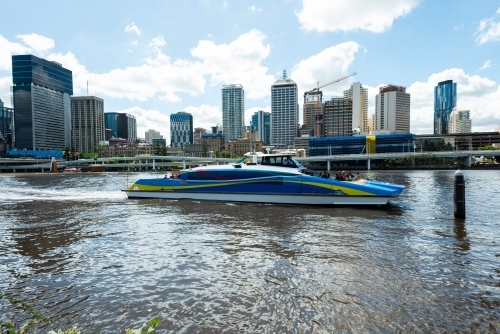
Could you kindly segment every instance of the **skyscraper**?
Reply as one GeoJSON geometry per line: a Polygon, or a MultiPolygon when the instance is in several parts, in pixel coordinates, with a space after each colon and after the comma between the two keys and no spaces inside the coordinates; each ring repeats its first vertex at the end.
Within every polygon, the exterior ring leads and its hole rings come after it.
{"type": "Polygon", "coordinates": [[[118,138],[118,129],[117,120],[119,113],[114,112],[104,113],[105,127],[111,130],[112,134],[112,138],[118,138]]]}
{"type": "Polygon", "coordinates": [[[322,101],[323,97],[322,91],[319,91],[319,93],[316,92],[304,93],[303,116],[303,125],[309,129],[309,135],[317,137],[321,137],[323,132],[323,125],[321,121],[323,112],[324,105],[322,101]],[[317,129],[319,129],[319,134],[316,134],[317,129]],[[320,122],[319,127],[317,122],[320,122]],[[317,102],[319,98],[319,103],[317,102]],[[319,119],[316,118],[319,117],[319,119]]]}
{"type": "Polygon", "coordinates": [[[252,125],[258,134],[258,139],[267,144],[270,144],[271,121],[271,113],[263,111],[264,110],[259,110],[252,115],[252,125]]]}
{"type": "Polygon", "coordinates": [[[171,147],[179,147],[183,150],[186,144],[193,144],[194,139],[193,132],[193,116],[189,113],[182,111],[170,115],[170,129],[171,143],[171,147]]]}
{"type": "Polygon", "coordinates": [[[71,97],[72,125],[72,150],[82,153],[91,152],[95,152],[96,148],[100,141],[105,141],[104,112],[104,103],[103,99],[93,96],[82,96],[80,97],[71,97]]]}
{"type": "Polygon", "coordinates": [[[327,137],[348,136],[352,136],[352,100],[349,98],[341,97],[337,97],[324,102],[324,113],[323,117],[324,127],[322,136],[327,137]]]}
{"type": "Polygon", "coordinates": [[[410,94],[406,92],[406,88],[401,86],[388,85],[379,88],[379,94],[376,95],[375,110],[375,122],[374,126],[376,131],[385,130],[395,133],[405,133],[410,132],[410,94]]]}
{"type": "Polygon", "coordinates": [[[137,125],[135,116],[125,113],[119,113],[116,119],[117,125],[117,133],[118,137],[126,140],[131,143],[136,142],[137,138],[137,125]]]}
{"type": "Polygon", "coordinates": [[[245,103],[243,86],[238,84],[234,84],[230,85],[223,85],[222,90],[222,103],[223,137],[225,142],[243,138],[245,103]]]}
{"type": "Polygon", "coordinates": [[[451,115],[449,124],[448,133],[471,133],[471,127],[470,110],[461,110],[454,108],[451,115]]]}
{"type": "Polygon", "coordinates": [[[71,148],[71,119],[70,96],[73,92],[72,72],[58,63],[50,61],[31,55],[17,55],[12,57],[13,95],[14,101],[15,147],[19,149],[60,149],[71,148]]]}
{"type": "Polygon", "coordinates": [[[298,94],[297,85],[294,81],[287,77],[285,69],[283,72],[283,76],[274,83],[271,87],[271,145],[280,146],[289,146],[293,147],[296,135],[297,137],[299,117],[298,94]]]}
{"type": "Polygon", "coordinates": [[[0,98],[0,143],[7,143],[10,145],[12,144],[11,140],[12,138],[12,134],[13,112],[13,108],[4,107],[4,103],[0,98]]]}
{"type": "Polygon", "coordinates": [[[367,132],[367,121],[368,99],[368,89],[363,87],[359,82],[354,82],[349,89],[344,91],[344,97],[352,99],[352,130],[354,131],[367,132]]]}
{"type": "Polygon", "coordinates": [[[457,96],[457,84],[452,82],[454,80],[448,80],[437,83],[439,84],[434,88],[434,134],[447,134],[449,129],[449,124],[450,116],[453,110],[456,106],[457,96]]]}

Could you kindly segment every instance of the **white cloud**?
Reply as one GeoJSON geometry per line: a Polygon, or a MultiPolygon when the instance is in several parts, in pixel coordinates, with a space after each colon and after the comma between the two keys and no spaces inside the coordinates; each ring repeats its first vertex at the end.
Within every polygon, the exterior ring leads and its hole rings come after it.
{"type": "MultiPolygon", "coordinates": [[[[123,68],[116,68],[104,73],[91,73],[72,52],[62,53],[52,53],[44,58],[58,62],[73,72],[74,95],[86,93],[87,80],[89,84],[89,93],[98,96],[144,101],[154,98],[168,102],[177,102],[181,100],[180,94],[198,95],[204,93],[206,81],[205,76],[210,76],[212,85],[237,83],[244,84],[247,99],[269,96],[270,92],[270,86],[275,78],[267,74],[267,68],[261,65],[263,60],[268,56],[270,47],[263,44],[264,35],[254,29],[229,44],[217,45],[210,41],[200,41],[198,45],[190,51],[194,57],[201,58],[201,61],[180,59],[171,60],[169,56],[162,53],[157,47],[153,48],[154,55],[146,59],[142,65],[123,68]]],[[[0,58],[5,62],[0,64],[7,70],[11,68],[10,54],[16,51],[24,53],[30,50],[22,45],[10,42],[0,36],[0,58]]]]}
{"type": "Polygon", "coordinates": [[[137,34],[135,35],[141,35],[141,31],[139,29],[136,25],[137,24],[133,23],[128,25],[125,27],[125,32],[133,32],[137,34]]]}
{"type": "Polygon", "coordinates": [[[140,107],[136,106],[131,108],[115,111],[121,113],[127,113],[135,116],[137,124],[137,136],[143,138],[145,137],[145,132],[149,129],[153,129],[160,132],[163,137],[167,139],[167,143],[171,142],[170,141],[169,128],[169,115],[164,114],[157,110],[146,110],[140,107]]]}
{"type": "Polygon", "coordinates": [[[262,9],[257,7],[254,5],[253,5],[248,8],[252,11],[261,11],[262,9]]]}
{"type": "MultiPolygon", "coordinates": [[[[478,27],[476,31],[477,36],[476,41],[479,45],[492,41],[500,41],[500,21],[498,21],[493,17],[491,18],[486,18],[481,20],[478,27]]],[[[500,14],[500,7],[496,13],[496,14],[500,14]]]]}
{"type": "Polygon", "coordinates": [[[463,29],[465,25],[464,23],[460,24],[462,25],[454,26],[454,30],[457,31],[459,31],[463,29]]]}
{"type": "Polygon", "coordinates": [[[22,35],[20,34],[15,37],[20,39],[27,45],[32,49],[37,52],[44,52],[54,48],[55,44],[54,40],[50,38],[40,35],[33,33],[29,34],[22,35]]]}
{"type": "Polygon", "coordinates": [[[452,68],[431,75],[426,82],[414,82],[406,91],[411,94],[411,132],[419,134],[426,133],[433,133],[434,101],[434,87],[440,82],[446,80],[452,80],[457,83],[457,107],[463,109],[467,109],[471,111],[472,126],[472,131],[492,131],[500,125],[500,86],[489,79],[475,75],[468,75],[462,69],[452,68]]]}
{"type": "Polygon", "coordinates": [[[166,43],[162,35],[159,36],[152,39],[149,45],[151,46],[158,47],[164,46],[166,43]]]}
{"type": "Polygon", "coordinates": [[[24,54],[28,54],[32,51],[30,48],[17,43],[10,42],[1,35],[0,36],[0,70],[5,70],[12,71],[12,55],[24,54]]]}
{"type": "MultiPolygon", "coordinates": [[[[327,48],[319,53],[301,61],[292,68],[290,78],[296,82],[298,86],[298,90],[301,94],[316,87],[318,80],[320,86],[327,83],[348,75],[348,70],[354,60],[354,54],[358,52],[360,46],[355,42],[350,41],[327,48]]],[[[352,76],[351,78],[329,85],[321,89],[325,99],[329,99],[333,95],[337,96],[343,94],[343,90],[347,89],[353,81],[352,76]]]]}
{"type": "Polygon", "coordinates": [[[196,47],[190,50],[191,55],[202,60],[201,69],[206,74],[211,75],[211,85],[224,84],[242,84],[245,91],[245,98],[252,99],[261,98],[270,95],[270,86],[276,80],[273,76],[266,74],[268,69],[262,65],[263,60],[270,54],[270,46],[262,43],[266,36],[259,31],[254,29],[249,32],[240,36],[234,41],[228,44],[221,44],[217,45],[211,41],[205,40],[200,41],[196,47]]]}
{"type": "Polygon", "coordinates": [[[491,60],[489,60],[485,61],[485,62],[479,70],[480,70],[480,71],[488,68],[491,67],[491,60]]]}
{"type": "Polygon", "coordinates": [[[136,40],[137,41],[133,41],[132,40],[131,45],[135,45],[133,46],[138,45],[138,41],[136,40]]]}
{"type": "Polygon", "coordinates": [[[193,115],[194,127],[200,127],[204,128],[208,131],[210,131],[210,127],[215,126],[218,124],[222,124],[222,114],[221,110],[219,106],[212,106],[204,104],[198,106],[190,106],[183,108],[183,110],[193,115]]]}
{"type": "Polygon", "coordinates": [[[337,0],[333,1],[313,0],[302,0],[303,8],[297,15],[302,29],[309,31],[315,30],[320,32],[329,31],[329,32],[354,30],[360,29],[378,33],[382,32],[392,26],[394,20],[408,14],[419,4],[421,0],[387,0],[383,1],[363,0],[337,0]]]}
{"type": "Polygon", "coordinates": [[[156,57],[146,59],[146,63],[139,66],[122,69],[114,69],[107,73],[97,74],[89,72],[78,60],[73,53],[69,52],[65,54],[52,54],[48,56],[48,60],[54,60],[61,63],[64,67],[73,70],[73,82],[75,94],[84,92],[88,79],[92,95],[103,95],[115,98],[124,98],[132,100],[146,101],[158,94],[160,99],[173,102],[181,100],[176,94],[180,92],[195,95],[204,93],[205,80],[199,69],[199,64],[188,61],[178,60],[172,63],[167,56],[156,50],[156,57]]]}

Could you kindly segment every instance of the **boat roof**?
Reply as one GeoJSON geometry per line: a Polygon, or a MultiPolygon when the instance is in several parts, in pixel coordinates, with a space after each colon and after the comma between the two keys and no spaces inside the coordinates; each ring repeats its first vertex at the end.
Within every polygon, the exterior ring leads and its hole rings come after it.
{"type": "Polygon", "coordinates": [[[286,157],[294,156],[294,153],[285,152],[281,153],[271,153],[253,152],[249,152],[244,155],[245,156],[254,156],[256,155],[258,157],[279,157],[288,156],[286,157]]]}

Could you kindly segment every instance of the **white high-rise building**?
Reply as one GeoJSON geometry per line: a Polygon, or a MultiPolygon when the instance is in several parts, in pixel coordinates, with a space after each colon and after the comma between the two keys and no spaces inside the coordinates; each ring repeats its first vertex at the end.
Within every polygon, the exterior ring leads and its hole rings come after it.
{"type": "Polygon", "coordinates": [[[455,107],[452,112],[450,116],[450,120],[448,124],[448,133],[471,133],[471,127],[470,110],[460,110],[455,107]]]}
{"type": "Polygon", "coordinates": [[[145,133],[145,140],[148,144],[152,144],[153,143],[153,139],[158,138],[162,139],[163,137],[160,133],[160,132],[153,129],[148,129],[145,133]]]}
{"type": "Polygon", "coordinates": [[[299,119],[298,91],[297,84],[286,75],[285,69],[283,72],[283,76],[271,86],[271,145],[278,146],[289,146],[293,147],[295,137],[297,136],[299,119]]]}
{"type": "Polygon", "coordinates": [[[367,121],[368,99],[368,89],[363,87],[359,82],[354,82],[349,89],[344,91],[344,97],[352,99],[352,131],[366,132],[368,126],[367,121]]]}
{"type": "Polygon", "coordinates": [[[406,133],[410,132],[410,94],[406,92],[406,88],[401,86],[389,85],[378,88],[380,93],[376,95],[375,110],[374,130],[379,131],[387,131],[393,133],[406,133]]]}
{"type": "Polygon", "coordinates": [[[243,86],[239,84],[232,84],[230,85],[223,85],[222,90],[222,103],[223,137],[225,142],[243,138],[244,121],[245,103],[243,86]]]}

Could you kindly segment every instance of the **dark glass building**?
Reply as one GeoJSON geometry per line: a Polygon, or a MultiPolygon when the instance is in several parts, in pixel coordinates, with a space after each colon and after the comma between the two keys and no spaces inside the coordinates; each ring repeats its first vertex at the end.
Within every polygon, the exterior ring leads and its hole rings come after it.
{"type": "Polygon", "coordinates": [[[13,117],[13,108],[4,107],[4,102],[0,99],[0,143],[6,143],[10,145],[12,142],[12,137],[13,117]]]}
{"type": "Polygon", "coordinates": [[[171,147],[181,147],[183,150],[186,144],[193,144],[194,139],[193,124],[193,118],[191,114],[183,111],[178,112],[170,115],[170,129],[171,143],[171,147]]]}
{"type": "Polygon", "coordinates": [[[134,115],[123,113],[119,113],[117,117],[117,132],[118,138],[123,138],[130,142],[136,142],[137,138],[137,128],[136,119],[134,115]]]}
{"type": "Polygon", "coordinates": [[[123,113],[112,112],[110,113],[104,113],[104,119],[105,127],[111,130],[112,134],[112,138],[120,138],[125,139],[129,142],[135,142],[137,139],[137,127],[136,120],[135,116],[129,114],[123,113]]]}
{"type": "Polygon", "coordinates": [[[451,80],[447,80],[438,83],[434,90],[434,134],[447,134],[451,114],[453,110],[456,106],[457,96],[457,84],[451,80]]]}
{"type": "Polygon", "coordinates": [[[113,135],[109,138],[118,138],[118,133],[117,118],[119,114],[120,113],[112,112],[110,113],[104,113],[104,116],[105,128],[110,129],[113,135]]]}
{"type": "Polygon", "coordinates": [[[17,55],[12,57],[13,94],[14,100],[14,146],[18,149],[63,149],[71,147],[71,107],[70,97],[73,93],[72,71],[63,68],[61,64],[43,59],[32,55],[17,55]]]}
{"type": "Polygon", "coordinates": [[[258,132],[258,139],[267,144],[269,144],[271,139],[271,113],[260,110],[252,114],[252,125],[254,129],[258,132]]]}

